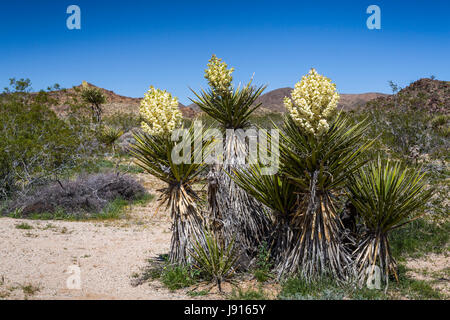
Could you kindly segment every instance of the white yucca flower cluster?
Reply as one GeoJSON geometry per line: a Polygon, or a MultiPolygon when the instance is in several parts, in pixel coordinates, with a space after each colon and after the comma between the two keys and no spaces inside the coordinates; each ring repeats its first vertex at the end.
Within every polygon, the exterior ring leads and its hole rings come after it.
{"type": "Polygon", "coordinates": [[[308,133],[319,136],[329,129],[328,118],[335,112],[339,99],[339,95],[336,91],[336,85],[328,78],[317,73],[315,69],[311,69],[308,75],[302,77],[301,81],[295,84],[295,88],[291,93],[291,98],[285,97],[284,104],[295,122],[308,133]]]}
{"type": "Polygon", "coordinates": [[[177,98],[172,96],[171,94],[164,90],[156,89],[152,85],[141,101],[140,108],[140,113],[144,120],[141,124],[142,129],[146,132],[152,135],[168,135],[181,124],[182,118],[181,112],[178,107],[179,103],[177,98]]]}
{"type": "Polygon", "coordinates": [[[213,54],[207,65],[209,67],[205,71],[205,77],[208,81],[211,88],[219,92],[225,92],[230,91],[231,84],[232,80],[232,75],[234,68],[227,69],[227,63],[218,58],[213,54]]]}

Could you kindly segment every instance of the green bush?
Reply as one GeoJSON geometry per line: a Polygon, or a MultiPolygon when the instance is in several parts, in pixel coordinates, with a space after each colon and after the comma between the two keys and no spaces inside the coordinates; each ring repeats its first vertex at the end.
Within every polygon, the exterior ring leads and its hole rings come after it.
{"type": "Polygon", "coordinates": [[[368,157],[373,158],[375,154],[381,151],[384,155],[407,160],[414,160],[421,154],[430,154],[432,158],[441,158],[442,154],[441,150],[448,150],[449,146],[448,133],[448,116],[444,115],[433,115],[423,110],[414,110],[406,108],[384,108],[377,105],[376,102],[370,102],[367,107],[356,112],[349,112],[347,113],[356,123],[367,117],[370,124],[366,137],[368,139],[372,139],[377,138],[371,152],[368,157]],[[418,151],[414,154],[414,149],[418,151]]]}
{"type": "Polygon", "coordinates": [[[0,99],[0,150],[0,198],[6,198],[12,195],[15,191],[22,190],[31,185],[40,184],[48,178],[57,176],[66,170],[77,165],[79,159],[80,147],[81,142],[78,136],[65,121],[59,119],[49,106],[53,103],[45,91],[34,94],[27,93],[26,88],[20,87],[20,91],[6,90],[0,99]]]}
{"type": "Polygon", "coordinates": [[[179,265],[169,265],[163,268],[165,269],[161,272],[160,278],[161,282],[169,289],[173,291],[179,289],[191,286],[191,285],[195,284],[198,278],[198,273],[196,273],[192,270],[187,267],[179,265]]]}
{"type": "Polygon", "coordinates": [[[133,128],[140,127],[140,125],[143,120],[140,115],[138,115],[131,113],[118,112],[108,116],[103,117],[103,123],[111,127],[113,127],[122,130],[123,132],[127,132],[133,129],[133,128]]]}

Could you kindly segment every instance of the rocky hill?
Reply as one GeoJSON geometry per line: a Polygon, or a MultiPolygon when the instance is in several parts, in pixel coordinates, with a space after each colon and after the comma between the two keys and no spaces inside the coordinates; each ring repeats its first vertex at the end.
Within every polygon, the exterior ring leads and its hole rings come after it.
{"type": "Polygon", "coordinates": [[[408,86],[400,90],[397,94],[384,97],[379,97],[371,101],[367,105],[367,107],[371,107],[375,106],[380,107],[392,107],[409,108],[423,110],[430,112],[450,113],[450,81],[443,81],[427,78],[422,78],[412,83],[408,86]]]}
{"type": "MultiPolygon", "coordinates": [[[[103,108],[105,115],[109,115],[120,112],[125,113],[132,113],[136,114],[139,113],[139,106],[142,98],[135,98],[124,96],[117,94],[113,91],[98,87],[88,82],[87,86],[100,89],[106,97],[107,102],[103,106],[103,108]]],[[[55,98],[59,103],[53,108],[57,114],[64,115],[69,108],[69,104],[73,96],[77,96],[77,89],[82,89],[82,84],[69,89],[66,89],[50,92],[51,97],[55,98]]],[[[196,112],[180,103],[179,107],[184,117],[193,117],[196,112]]]]}

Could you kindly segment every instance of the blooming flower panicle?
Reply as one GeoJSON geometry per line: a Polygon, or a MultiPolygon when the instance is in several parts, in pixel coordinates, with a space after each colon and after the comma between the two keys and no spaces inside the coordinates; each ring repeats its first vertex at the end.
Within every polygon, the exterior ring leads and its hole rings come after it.
{"type": "Polygon", "coordinates": [[[300,82],[296,83],[294,88],[291,93],[291,98],[284,97],[284,105],[297,125],[303,129],[308,133],[314,135],[319,136],[326,132],[329,128],[328,120],[335,112],[339,99],[339,95],[336,91],[336,85],[328,78],[317,73],[315,69],[311,69],[308,75],[303,76],[300,82]]]}
{"type": "Polygon", "coordinates": [[[140,113],[144,120],[141,124],[141,128],[146,132],[152,135],[168,135],[175,129],[181,125],[182,115],[178,107],[179,103],[177,98],[172,96],[171,94],[164,90],[156,89],[152,85],[141,101],[140,108],[140,113]]]}
{"type": "Polygon", "coordinates": [[[232,75],[234,68],[227,69],[227,63],[218,58],[213,54],[207,65],[209,67],[205,71],[205,77],[208,81],[209,84],[212,89],[220,93],[229,92],[231,89],[232,75]]]}

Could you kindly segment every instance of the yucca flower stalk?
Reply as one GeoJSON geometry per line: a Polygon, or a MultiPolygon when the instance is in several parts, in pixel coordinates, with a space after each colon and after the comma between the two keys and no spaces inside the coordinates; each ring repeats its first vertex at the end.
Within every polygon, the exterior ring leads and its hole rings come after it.
{"type": "Polygon", "coordinates": [[[412,221],[420,216],[423,207],[432,195],[432,189],[426,191],[425,173],[419,168],[414,169],[405,167],[398,161],[383,160],[379,159],[358,170],[348,182],[348,194],[351,201],[356,208],[366,231],[362,235],[354,254],[361,286],[366,279],[368,274],[372,274],[376,265],[380,268],[384,280],[388,284],[389,275],[393,275],[398,282],[397,266],[390,249],[388,238],[389,232],[402,226],[412,221]]]}
{"type": "MultiPolygon", "coordinates": [[[[234,239],[241,252],[239,262],[239,267],[246,268],[254,262],[259,244],[267,237],[269,228],[269,218],[262,205],[237,185],[229,176],[234,170],[243,166],[238,159],[244,159],[248,152],[248,147],[245,142],[236,135],[232,135],[225,140],[223,146],[224,154],[223,165],[211,166],[208,176],[208,199],[211,218],[214,223],[214,232],[219,233],[222,240],[227,246],[234,239]]],[[[264,92],[265,86],[253,87],[250,82],[245,86],[234,89],[232,85],[232,73],[234,69],[227,69],[227,64],[213,55],[205,72],[210,88],[199,93],[193,92],[196,98],[191,100],[200,107],[200,109],[216,120],[224,134],[227,129],[246,129],[250,127],[249,117],[261,104],[255,104],[256,99],[264,92]]]]}
{"type": "Polygon", "coordinates": [[[194,161],[198,152],[204,153],[208,144],[203,144],[203,136],[191,126],[188,131],[194,141],[191,145],[191,163],[177,163],[172,157],[172,153],[175,143],[171,138],[171,132],[180,127],[180,111],[174,108],[176,102],[178,107],[178,101],[165,91],[151,87],[141,104],[141,114],[144,120],[142,127],[143,132],[134,132],[135,143],[130,146],[130,154],[135,157],[137,164],[147,172],[165,182],[167,186],[161,190],[160,205],[166,205],[170,212],[172,220],[172,235],[169,259],[172,263],[181,264],[187,264],[192,261],[189,253],[195,238],[201,233],[205,224],[198,204],[201,200],[197,193],[193,188],[194,184],[199,181],[201,172],[205,169],[205,165],[194,161]],[[196,150],[192,146],[198,143],[203,146],[200,150],[196,150]],[[159,109],[158,113],[152,112],[152,108],[159,109]]]}
{"type": "Polygon", "coordinates": [[[336,195],[344,188],[347,178],[365,163],[361,159],[362,153],[370,146],[371,142],[364,142],[363,136],[369,126],[365,120],[353,126],[343,114],[335,115],[339,96],[336,91],[336,87],[330,80],[311,69],[308,75],[304,76],[300,82],[296,84],[290,98],[285,98],[285,105],[289,112],[284,121],[284,131],[281,136],[280,154],[281,172],[297,186],[301,195],[297,210],[291,221],[293,228],[300,231],[296,236],[296,248],[292,251],[279,272],[288,274],[300,271],[307,280],[327,274],[343,279],[350,274],[351,255],[342,243],[342,225],[335,204],[336,195]]]}

